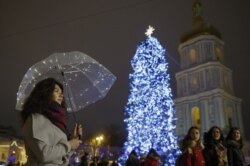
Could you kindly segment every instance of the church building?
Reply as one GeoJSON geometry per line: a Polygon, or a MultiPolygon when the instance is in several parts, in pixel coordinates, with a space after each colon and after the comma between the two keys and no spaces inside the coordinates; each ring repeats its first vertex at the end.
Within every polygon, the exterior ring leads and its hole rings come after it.
{"type": "Polygon", "coordinates": [[[177,96],[175,99],[176,114],[177,118],[176,134],[181,137],[183,137],[191,126],[196,126],[200,128],[202,133],[209,130],[214,125],[219,126],[226,134],[231,126],[239,127],[243,132],[242,117],[241,99],[234,96],[234,93],[232,77],[232,70],[224,65],[224,59],[226,56],[224,53],[224,43],[222,39],[221,34],[214,26],[204,21],[202,14],[202,4],[197,0],[193,5],[192,9],[193,13],[193,23],[190,29],[181,35],[178,51],[180,55],[180,64],[181,70],[175,74],[177,85],[177,96]]]}

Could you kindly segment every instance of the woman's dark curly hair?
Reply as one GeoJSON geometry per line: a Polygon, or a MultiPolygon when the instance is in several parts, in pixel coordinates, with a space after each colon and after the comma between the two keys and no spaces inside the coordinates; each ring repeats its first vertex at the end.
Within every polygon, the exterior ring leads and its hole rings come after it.
{"type": "MultiPolygon", "coordinates": [[[[23,104],[23,109],[21,112],[21,117],[23,124],[29,116],[34,113],[38,113],[43,114],[44,111],[47,110],[50,105],[52,101],[52,96],[55,85],[58,85],[62,90],[63,92],[63,85],[58,81],[53,78],[47,78],[37,83],[35,87],[32,91],[29,96],[25,101],[24,106],[23,104]]],[[[65,107],[65,105],[64,100],[61,105],[63,106],[61,107],[65,107]]]]}
{"type": "Polygon", "coordinates": [[[224,143],[224,138],[223,133],[220,127],[216,126],[212,126],[214,127],[211,127],[207,133],[204,133],[204,144],[206,145],[218,143],[224,143]],[[218,129],[220,133],[220,137],[219,140],[215,140],[213,137],[213,131],[214,129],[218,129]]]}
{"type": "Polygon", "coordinates": [[[155,157],[160,157],[160,156],[155,149],[151,148],[148,153],[147,156],[148,158],[151,154],[152,155],[155,157]]]}

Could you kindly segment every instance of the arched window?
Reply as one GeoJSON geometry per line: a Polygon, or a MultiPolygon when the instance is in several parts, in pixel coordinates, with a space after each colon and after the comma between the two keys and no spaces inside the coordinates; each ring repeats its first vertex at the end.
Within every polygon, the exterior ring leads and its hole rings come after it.
{"type": "Polygon", "coordinates": [[[220,48],[218,46],[217,48],[216,46],[215,51],[216,60],[221,61],[222,61],[222,52],[220,48]]]}
{"type": "Polygon", "coordinates": [[[193,48],[192,47],[189,51],[189,55],[191,64],[195,63],[197,60],[197,54],[195,49],[193,48]]]}
{"type": "Polygon", "coordinates": [[[192,108],[192,117],[193,125],[199,128],[201,127],[200,113],[200,109],[196,106],[192,108]]]}

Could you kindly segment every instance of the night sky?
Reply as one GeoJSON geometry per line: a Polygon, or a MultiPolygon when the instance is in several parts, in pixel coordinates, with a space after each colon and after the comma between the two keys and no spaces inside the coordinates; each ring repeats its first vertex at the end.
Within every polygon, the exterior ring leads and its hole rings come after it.
{"type": "MultiPolygon", "coordinates": [[[[58,0],[48,0],[38,1],[28,0],[24,1],[14,0],[2,0],[0,3],[0,68],[1,73],[0,96],[1,105],[0,118],[1,116],[0,124],[8,126],[13,125],[19,133],[20,131],[20,125],[18,121],[15,108],[16,100],[16,93],[23,76],[30,66],[56,52],[80,51],[85,53],[97,60],[111,71],[117,78],[117,80],[105,99],[101,100],[81,111],[76,113],[79,121],[83,124],[85,134],[97,131],[107,125],[114,124],[124,127],[123,118],[123,112],[128,98],[129,90],[129,80],[128,76],[132,69],[130,63],[131,58],[133,57],[138,44],[146,38],[145,32],[149,24],[156,29],[153,35],[169,53],[166,57],[169,64],[169,73],[171,77],[171,86],[174,97],[176,93],[176,88],[175,73],[180,70],[178,49],[180,35],[191,27],[192,23],[192,8],[193,0],[186,1],[148,0],[107,0],[103,1],[95,0],[78,0],[74,1],[58,0]]],[[[203,15],[205,20],[215,26],[221,32],[224,43],[225,55],[225,65],[233,70],[233,80],[235,95],[242,99],[242,112],[245,128],[250,125],[250,102],[249,98],[250,88],[250,78],[249,74],[250,68],[250,49],[249,45],[250,31],[250,19],[249,0],[242,0],[238,1],[232,0],[203,0],[203,15]]],[[[246,136],[250,140],[250,132],[246,130],[246,136]]]]}

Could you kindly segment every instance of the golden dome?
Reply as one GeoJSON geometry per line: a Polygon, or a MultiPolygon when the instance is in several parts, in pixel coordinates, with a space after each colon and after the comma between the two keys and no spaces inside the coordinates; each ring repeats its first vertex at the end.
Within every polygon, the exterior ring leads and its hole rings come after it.
{"type": "Polygon", "coordinates": [[[213,35],[221,39],[221,34],[215,27],[210,24],[205,22],[202,16],[202,5],[200,2],[196,1],[193,5],[192,7],[193,15],[193,24],[191,28],[187,31],[182,34],[180,38],[180,42],[182,43],[185,42],[190,39],[201,35],[213,35]]]}

